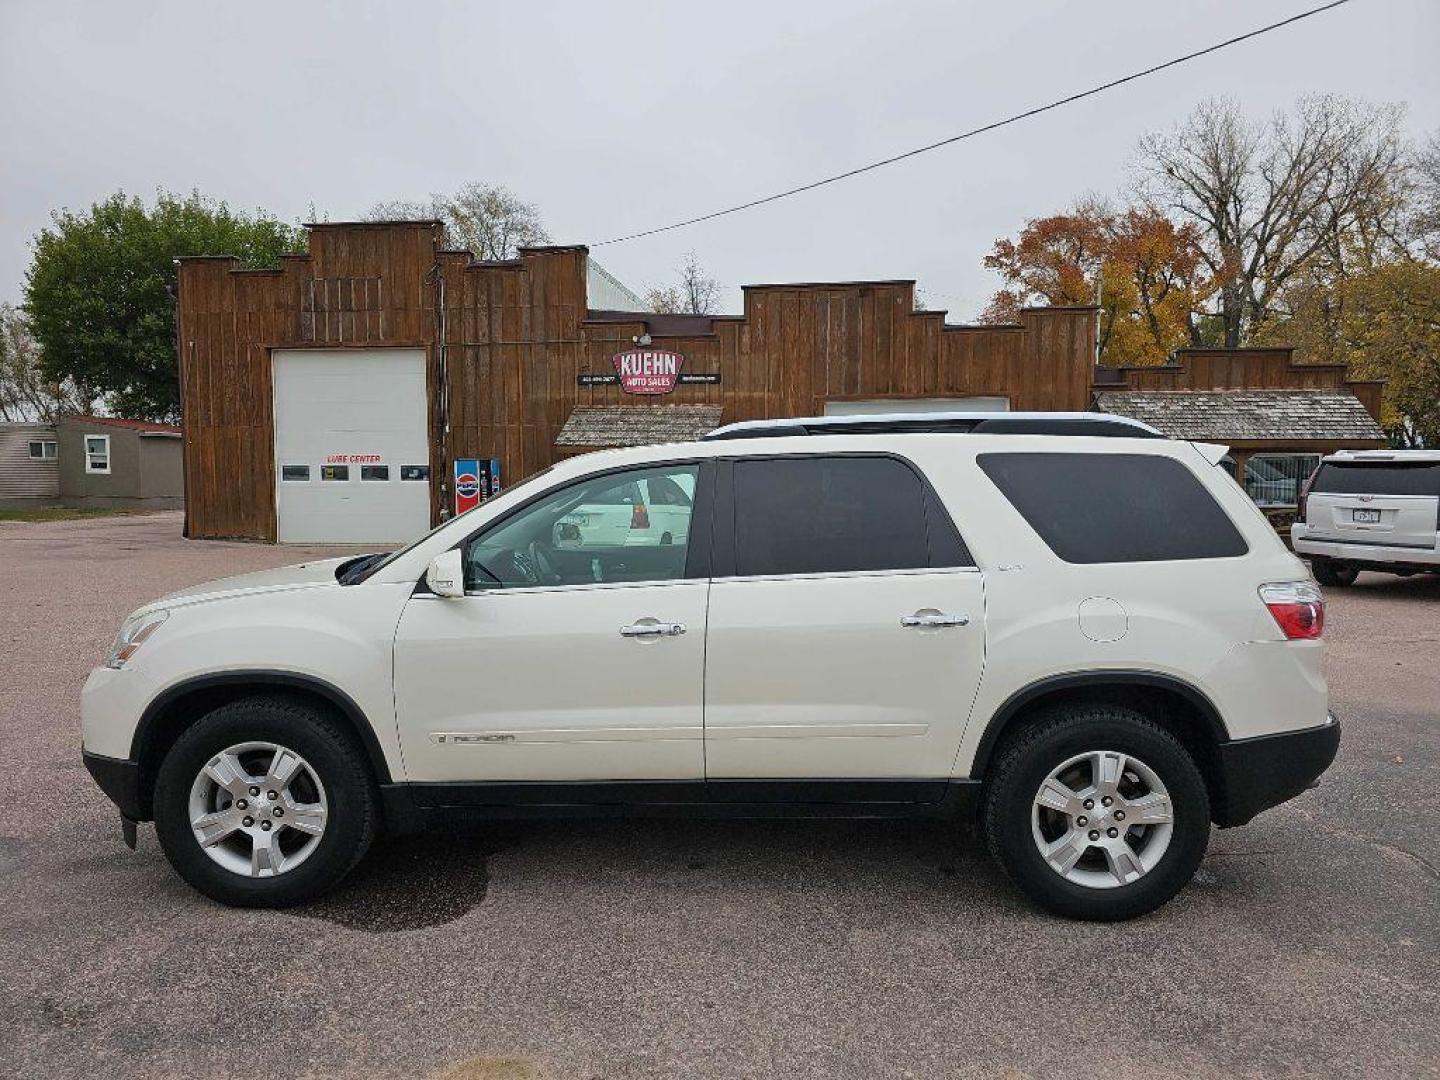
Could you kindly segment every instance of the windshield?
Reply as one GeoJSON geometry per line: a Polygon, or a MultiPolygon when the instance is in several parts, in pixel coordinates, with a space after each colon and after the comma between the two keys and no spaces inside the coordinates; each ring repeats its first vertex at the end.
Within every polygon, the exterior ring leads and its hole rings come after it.
{"type": "MultiPolygon", "coordinates": [[[[392,552],[366,556],[341,565],[337,570],[337,579],[341,585],[352,585],[362,582],[383,568],[426,542],[441,530],[454,523],[458,518],[450,517],[404,546],[392,552]]],[[[505,490],[506,495],[532,484],[553,470],[553,465],[520,481],[505,490]]],[[[458,516],[464,517],[474,510],[458,516]]]]}

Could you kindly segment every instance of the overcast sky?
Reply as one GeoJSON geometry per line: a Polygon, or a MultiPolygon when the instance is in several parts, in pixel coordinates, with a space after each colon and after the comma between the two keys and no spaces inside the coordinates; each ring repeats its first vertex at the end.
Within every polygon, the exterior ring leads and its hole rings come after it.
{"type": "MultiPolygon", "coordinates": [[[[82,208],[119,188],[138,195],[197,189],[240,208],[262,207],[287,220],[303,220],[312,204],[332,220],[351,220],[380,199],[419,198],[475,179],[501,183],[538,205],[556,242],[593,242],[720,208],[933,141],[1298,12],[1319,0],[1062,3],[901,2],[539,3],[238,3],[0,0],[0,301],[19,301],[32,238],[56,207],[82,208]]],[[[591,253],[634,290],[667,280],[690,248],[726,287],[727,310],[739,311],[741,283],[917,277],[931,308],[949,308],[953,322],[973,319],[998,284],[979,264],[995,239],[1089,191],[1112,193],[1126,184],[1135,143],[1144,132],[1173,126],[1203,97],[1227,93],[1258,117],[1314,91],[1407,103],[1414,136],[1440,129],[1440,4],[1432,0],[1357,0],[1338,10],[1059,111],[840,184],[725,219],[591,253]]]]}

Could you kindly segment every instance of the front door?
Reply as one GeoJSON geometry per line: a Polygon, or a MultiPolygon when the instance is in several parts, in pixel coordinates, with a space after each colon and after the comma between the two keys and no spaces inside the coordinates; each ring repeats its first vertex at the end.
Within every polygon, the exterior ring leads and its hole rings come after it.
{"type": "Polygon", "coordinates": [[[938,499],[909,464],[888,456],[838,456],[738,460],[717,509],[716,576],[711,586],[705,686],[706,762],[712,798],[758,799],[770,792],[820,801],[874,796],[889,802],[898,790],[922,799],[938,797],[947,778],[981,674],[984,655],[983,583],[938,499]],[[877,780],[922,781],[911,785],[851,783],[877,780]],[[772,782],[802,780],[787,791],[772,782]]]}
{"type": "Polygon", "coordinates": [[[710,497],[700,465],[691,463],[612,472],[557,489],[488,528],[465,544],[466,596],[446,599],[421,592],[408,603],[398,626],[395,648],[396,702],[408,778],[417,781],[576,781],[699,780],[704,776],[702,698],[708,580],[707,529],[697,538],[689,523],[697,504],[710,497]],[[662,498],[665,509],[654,514],[642,498],[662,498]],[[610,520],[623,505],[623,522],[610,520]]]}

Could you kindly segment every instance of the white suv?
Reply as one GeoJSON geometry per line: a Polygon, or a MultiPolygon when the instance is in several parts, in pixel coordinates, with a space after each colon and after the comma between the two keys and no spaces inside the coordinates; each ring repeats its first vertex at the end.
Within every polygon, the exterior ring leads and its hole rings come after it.
{"type": "Polygon", "coordinates": [[[1340,739],[1321,674],[1321,594],[1219,462],[1224,448],[1173,441],[1119,418],[983,414],[802,420],[734,425],[695,443],[608,451],[568,460],[392,554],[315,562],[194,587],[138,609],[83,690],[84,762],[119,808],[132,846],[136,821],[152,820],[171,863],[197,889],[228,904],[271,906],[299,903],[337,884],[363,855],[376,832],[449,820],[617,815],[940,817],[980,826],[994,855],[1031,898],[1064,916],[1116,920],[1149,911],[1175,895],[1200,864],[1212,823],[1232,827],[1305,790],[1332,761],[1340,739]],[[627,531],[610,543],[556,544],[578,507],[604,505],[636,485],[686,493],[684,527],[627,531]]]}
{"type": "Polygon", "coordinates": [[[1309,558],[1317,581],[1330,586],[1353,584],[1361,568],[1406,576],[1423,572],[1440,573],[1440,450],[1342,451],[1325,457],[1306,483],[1291,536],[1296,552],[1309,558]]]}

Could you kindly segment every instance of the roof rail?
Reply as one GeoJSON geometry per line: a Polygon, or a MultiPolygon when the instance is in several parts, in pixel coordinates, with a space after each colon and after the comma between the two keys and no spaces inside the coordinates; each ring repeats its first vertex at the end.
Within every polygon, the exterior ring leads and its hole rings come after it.
{"type": "Polygon", "coordinates": [[[701,437],[705,441],[771,437],[858,434],[933,433],[970,434],[1020,434],[1099,437],[1166,438],[1161,432],[1147,424],[1130,418],[1109,414],[1081,412],[936,412],[926,413],[866,414],[745,421],[722,426],[701,437]]]}

